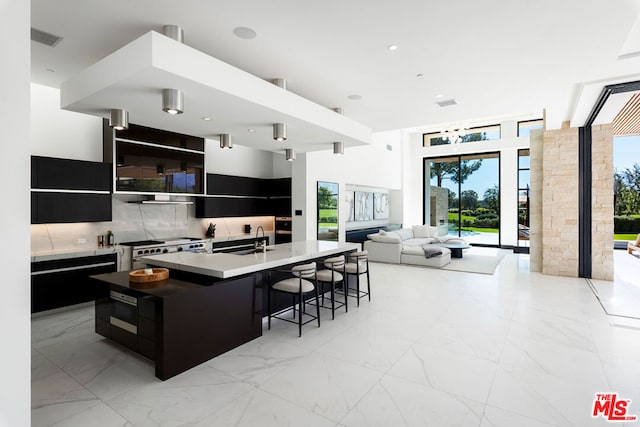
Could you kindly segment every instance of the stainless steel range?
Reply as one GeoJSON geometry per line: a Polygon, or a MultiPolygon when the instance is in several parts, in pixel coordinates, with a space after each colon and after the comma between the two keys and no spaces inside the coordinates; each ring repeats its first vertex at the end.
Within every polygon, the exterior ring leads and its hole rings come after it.
{"type": "Polygon", "coordinates": [[[140,261],[140,258],[144,256],[178,252],[208,252],[208,241],[198,238],[192,238],[182,237],[180,238],[172,238],[164,240],[147,240],[119,243],[121,245],[130,247],[131,269],[137,269],[145,267],[140,261]]]}

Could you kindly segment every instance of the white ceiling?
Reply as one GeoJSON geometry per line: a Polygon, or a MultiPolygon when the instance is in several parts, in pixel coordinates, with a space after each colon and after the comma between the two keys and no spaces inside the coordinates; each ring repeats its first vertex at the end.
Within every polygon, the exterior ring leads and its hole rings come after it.
{"type": "Polygon", "coordinates": [[[289,90],[327,108],[344,107],[345,115],[376,131],[404,128],[437,128],[451,122],[478,123],[510,118],[540,117],[545,109],[548,128],[558,128],[563,121],[579,119],[577,112],[591,109],[601,87],[615,80],[640,80],[640,40],[634,40],[640,26],[640,0],[594,1],[574,0],[487,0],[483,1],[419,0],[334,0],[312,1],[288,0],[187,0],[177,1],[155,0],[32,0],[32,27],[63,37],[63,41],[53,48],[32,41],[32,82],[55,87],[150,30],[162,31],[162,25],[178,25],[184,29],[185,44],[264,79],[286,78],[289,90]],[[251,41],[234,36],[234,27],[251,27],[258,35],[251,41]],[[458,100],[458,105],[444,108],[436,106],[437,95],[458,100]],[[353,93],[362,96],[361,101],[347,98],[353,93]],[[389,44],[399,45],[396,51],[387,50],[389,44]]]}

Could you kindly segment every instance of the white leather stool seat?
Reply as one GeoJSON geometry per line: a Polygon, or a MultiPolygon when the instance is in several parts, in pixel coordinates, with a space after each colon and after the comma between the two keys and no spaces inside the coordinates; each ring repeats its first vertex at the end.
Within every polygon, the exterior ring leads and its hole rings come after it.
{"type": "Polygon", "coordinates": [[[343,280],[343,278],[342,274],[336,271],[333,271],[325,269],[326,270],[318,270],[316,274],[317,274],[317,280],[319,281],[326,282],[330,282],[333,280],[334,282],[338,282],[343,280]]]}
{"type": "Polygon", "coordinates": [[[280,281],[273,285],[273,289],[279,290],[284,292],[293,293],[300,293],[300,285],[303,293],[313,291],[314,287],[313,283],[307,280],[298,278],[288,278],[280,281]]]}

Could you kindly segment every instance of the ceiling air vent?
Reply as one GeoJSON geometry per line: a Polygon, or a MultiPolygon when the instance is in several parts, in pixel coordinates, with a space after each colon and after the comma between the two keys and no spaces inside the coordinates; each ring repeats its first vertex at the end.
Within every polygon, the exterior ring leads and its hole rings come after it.
{"type": "Polygon", "coordinates": [[[445,107],[449,106],[456,105],[458,104],[456,100],[454,99],[450,99],[446,100],[438,101],[436,103],[441,107],[445,107]]]}
{"type": "Polygon", "coordinates": [[[44,44],[51,47],[55,47],[63,38],[34,28],[32,26],[31,31],[31,40],[37,42],[44,44]]]}

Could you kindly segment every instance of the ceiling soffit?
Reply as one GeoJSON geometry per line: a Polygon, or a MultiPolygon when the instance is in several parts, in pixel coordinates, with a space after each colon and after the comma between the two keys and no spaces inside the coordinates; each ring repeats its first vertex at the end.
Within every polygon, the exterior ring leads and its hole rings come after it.
{"type": "Polygon", "coordinates": [[[155,128],[205,137],[214,137],[220,134],[231,134],[236,144],[272,151],[281,151],[290,147],[302,152],[332,149],[333,142],[340,141],[348,147],[371,144],[371,129],[326,107],[319,105],[264,80],[154,31],[151,31],[123,47],[61,84],[61,108],[106,118],[111,108],[129,110],[130,122],[155,128]],[[185,109],[184,114],[172,116],[161,111],[161,92],[166,88],[183,90],[185,109]],[[272,123],[286,123],[288,139],[278,144],[272,140],[272,123]],[[203,116],[212,119],[204,121],[203,116]]]}

